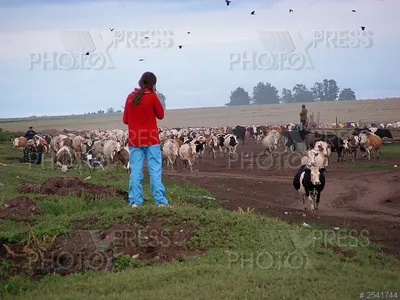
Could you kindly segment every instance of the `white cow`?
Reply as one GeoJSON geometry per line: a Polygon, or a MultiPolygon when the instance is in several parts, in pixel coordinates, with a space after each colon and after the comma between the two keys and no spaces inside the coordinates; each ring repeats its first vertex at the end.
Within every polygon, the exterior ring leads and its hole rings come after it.
{"type": "Polygon", "coordinates": [[[324,156],[322,152],[317,150],[312,149],[305,152],[305,154],[302,158],[301,161],[301,165],[315,166],[319,168],[326,168],[328,165],[328,159],[324,156]]]}
{"type": "Polygon", "coordinates": [[[318,152],[320,154],[319,155],[315,157],[315,159],[317,166],[321,168],[325,168],[328,167],[329,161],[329,157],[331,154],[331,148],[329,144],[323,141],[317,141],[314,146],[314,148],[313,150],[318,152]]]}
{"type": "Polygon", "coordinates": [[[184,163],[185,166],[187,164],[191,172],[193,173],[193,169],[192,167],[195,160],[197,154],[196,151],[196,145],[193,143],[185,143],[187,144],[182,144],[180,148],[179,149],[179,156],[184,163]]]}
{"type": "Polygon", "coordinates": [[[110,162],[112,162],[115,154],[123,149],[121,143],[113,140],[108,140],[104,142],[103,152],[104,154],[104,158],[110,162]]]}
{"type": "Polygon", "coordinates": [[[267,136],[262,139],[262,145],[264,149],[264,153],[267,154],[267,150],[271,155],[278,147],[278,144],[281,136],[279,132],[275,130],[271,130],[267,135],[267,136]]]}
{"type": "Polygon", "coordinates": [[[175,140],[171,139],[167,139],[164,143],[162,147],[162,151],[163,161],[166,160],[168,165],[170,166],[171,170],[174,170],[173,166],[174,166],[176,159],[179,155],[179,149],[180,149],[179,145],[175,140]]]}

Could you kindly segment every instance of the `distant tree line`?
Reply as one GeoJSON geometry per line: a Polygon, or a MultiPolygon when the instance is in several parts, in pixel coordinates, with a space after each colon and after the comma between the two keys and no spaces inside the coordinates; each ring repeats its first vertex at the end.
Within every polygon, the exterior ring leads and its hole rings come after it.
{"type": "MultiPolygon", "coordinates": [[[[115,110],[114,108],[110,107],[105,111],[103,110],[99,110],[96,112],[88,112],[83,115],[96,115],[96,114],[100,115],[107,114],[122,113],[122,110],[115,110]]],[[[157,92],[158,98],[159,98],[162,105],[165,110],[166,108],[166,98],[164,94],[160,93],[157,92]]]]}
{"type": "Polygon", "coordinates": [[[350,88],[345,88],[340,91],[335,80],[331,79],[325,79],[321,82],[315,82],[314,86],[309,89],[303,84],[297,84],[291,89],[283,88],[280,96],[276,87],[267,82],[266,83],[260,82],[255,86],[253,87],[252,96],[243,88],[239,87],[232,91],[230,97],[230,102],[224,105],[229,106],[241,105],[262,104],[275,104],[296,103],[313,102],[334,101],[355,100],[356,98],[354,91],[350,88]]]}

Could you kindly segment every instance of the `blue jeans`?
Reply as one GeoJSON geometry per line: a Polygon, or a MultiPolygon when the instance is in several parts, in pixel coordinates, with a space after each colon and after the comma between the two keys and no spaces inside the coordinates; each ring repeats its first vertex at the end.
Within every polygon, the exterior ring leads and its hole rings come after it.
{"type": "Polygon", "coordinates": [[[36,165],[37,164],[41,164],[42,158],[42,152],[38,152],[37,155],[36,165]]]}
{"type": "Polygon", "coordinates": [[[147,166],[150,176],[150,189],[156,205],[161,204],[168,204],[168,200],[166,198],[166,191],[161,179],[162,171],[162,158],[160,146],[158,143],[157,145],[137,147],[129,147],[130,171],[131,169],[129,184],[129,199],[130,205],[135,204],[139,206],[143,204],[143,189],[142,185],[143,175],[142,171],[143,167],[144,158],[146,155],[147,161],[147,166]]]}

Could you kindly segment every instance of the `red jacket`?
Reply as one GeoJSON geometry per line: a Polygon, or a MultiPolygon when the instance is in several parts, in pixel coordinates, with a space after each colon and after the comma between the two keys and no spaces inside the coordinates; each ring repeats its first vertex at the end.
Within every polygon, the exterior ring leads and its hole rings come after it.
{"type": "Polygon", "coordinates": [[[156,118],[162,120],[164,117],[164,109],[156,93],[152,92],[148,89],[146,89],[139,104],[135,108],[131,102],[135,94],[139,89],[135,88],[135,90],[127,97],[124,109],[123,118],[123,123],[128,125],[129,136],[128,137],[128,146],[148,146],[158,144],[160,144],[157,122],[156,118]]]}

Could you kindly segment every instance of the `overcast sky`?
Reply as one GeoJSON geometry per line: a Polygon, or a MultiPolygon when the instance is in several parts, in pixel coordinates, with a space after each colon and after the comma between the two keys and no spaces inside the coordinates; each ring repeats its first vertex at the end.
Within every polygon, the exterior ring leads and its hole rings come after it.
{"type": "Polygon", "coordinates": [[[241,85],[251,94],[253,86],[260,81],[272,83],[281,92],[282,88],[291,88],[298,83],[306,84],[308,88],[325,78],[337,80],[339,88],[353,88],[358,99],[400,96],[399,64],[400,24],[398,20],[399,0],[282,0],[278,1],[234,0],[227,7],[224,0],[130,0],[85,0],[0,0],[0,89],[1,104],[0,117],[81,113],[112,107],[120,110],[129,92],[136,86],[141,74],[146,71],[153,71],[158,77],[157,89],[167,97],[167,108],[182,108],[222,106],[229,101],[230,91],[241,85]],[[254,68],[270,65],[268,59],[263,61],[262,56],[269,58],[274,49],[281,49],[282,43],[277,42],[278,31],[288,31],[293,41],[281,34],[287,49],[294,50],[290,57],[304,59],[299,61],[288,61],[281,55],[281,63],[277,70],[258,70],[254,68]],[[148,39],[142,38],[141,45],[152,43],[149,48],[141,48],[126,38],[146,30],[172,32],[161,40],[156,34],[148,39]],[[65,37],[73,31],[82,31],[81,37],[87,40],[93,39],[95,49],[86,44],[79,50],[85,52],[90,48],[89,56],[77,54],[71,39],[65,37]],[[86,58],[83,66],[75,70],[51,70],[68,66],[69,61],[62,60],[73,55],[86,58]],[[245,51],[250,59],[254,52],[256,60],[243,66],[241,62],[245,51]],[[95,70],[100,65],[114,68],[95,70]],[[161,42],[163,46],[156,48],[152,46],[161,42]],[[345,39],[353,34],[358,39],[345,39]],[[331,47],[327,41],[326,36],[331,40],[331,47]],[[46,54],[48,62],[42,60],[46,54]],[[255,15],[250,14],[255,9],[255,15]]]}

